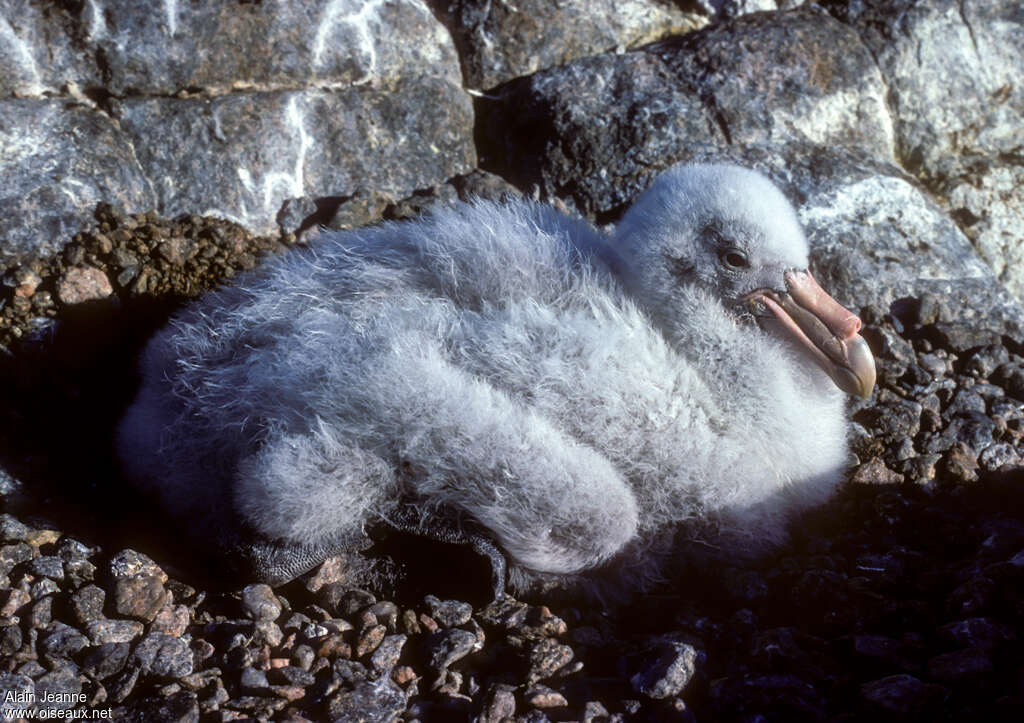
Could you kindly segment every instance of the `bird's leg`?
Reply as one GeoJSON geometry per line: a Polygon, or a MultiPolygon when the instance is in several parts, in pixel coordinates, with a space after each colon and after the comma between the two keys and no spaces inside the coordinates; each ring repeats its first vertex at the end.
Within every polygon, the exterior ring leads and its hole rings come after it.
{"type": "Polygon", "coordinates": [[[273,587],[290,581],[314,568],[328,558],[341,552],[358,548],[350,537],[344,535],[310,544],[302,544],[266,539],[246,529],[239,533],[228,535],[221,543],[240,574],[247,576],[252,575],[273,587]]]}
{"type": "Polygon", "coordinates": [[[387,526],[397,531],[414,534],[448,544],[467,545],[476,553],[486,558],[491,565],[492,590],[495,600],[504,599],[507,576],[507,562],[505,556],[490,538],[472,529],[468,529],[455,515],[432,515],[427,517],[411,502],[399,506],[383,519],[387,526]]]}

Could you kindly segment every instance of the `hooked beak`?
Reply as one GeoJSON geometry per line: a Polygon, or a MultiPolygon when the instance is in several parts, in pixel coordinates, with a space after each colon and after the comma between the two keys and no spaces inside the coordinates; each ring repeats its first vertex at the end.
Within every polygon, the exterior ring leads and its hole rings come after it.
{"type": "Polygon", "coordinates": [[[862,324],[857,316],[839,304],[820,287],[808,271],[787,271],[784,275],[787,292],[760,289],[746,296],[746,302],[760,302],[798,339],[808,348],[819,365],[844,392],[867,398],[872,392],[876,377],[874,359],[866,342],[858,333],[862,324]]]}

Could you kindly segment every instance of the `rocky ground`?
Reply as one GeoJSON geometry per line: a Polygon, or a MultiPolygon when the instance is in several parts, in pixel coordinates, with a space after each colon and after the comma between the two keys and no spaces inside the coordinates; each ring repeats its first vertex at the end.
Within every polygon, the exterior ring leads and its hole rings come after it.
{"type": "MultiPolygon", "coordinates": [[[[338,560],[278,589],[223,580],[195,565],[148,503],[120,485],[109,452],[111,429],[132,392],[131,373],[136,349],[176,305],[299,240],[255,237],[226,222],[192,216],[169,220],[102,207],[94,231],[78,235],[60,254],[8,273],[0,290],[0,454],[11,474],[0,478],[0,690],[82,694],[83,708],[111,708],[117,720],[480,720],[683,721],[1024,720],[1024,667],[1019,654],[1024,616],[1024,352],[1020,340],[956,321],[946,298],[931,294],[861,311],[880,368],[874,398],[851,406],[854,469],[833,502],[797,525],[792,544],[753,567],[728,567],[676,582],[620,611],[555,600],[487,602],[487,565],[464,551],[408,539],[381,540],[376,548],[405,562],[409,582],[387,590],[350,590],[338,560]]],[[[498,195],[507,187],[493,177],[477,173],[394,204],[369,196],[352,199],[322,220],[343,228],[378,214],[398,219],[465,192],[498,195]]],[[[22,707],[0,699],[0,711],[22,707]]]]}

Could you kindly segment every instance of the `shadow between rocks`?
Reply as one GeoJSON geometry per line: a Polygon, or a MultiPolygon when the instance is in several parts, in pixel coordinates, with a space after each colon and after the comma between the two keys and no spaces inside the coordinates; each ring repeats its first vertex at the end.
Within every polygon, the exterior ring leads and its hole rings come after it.
{"type": "Polygon", "coordinates": [[[0,463],[24,488],[2,499],[9,513],[43,520],[65,533],[78,536],[111,552],[128,546],[144,550],[174,550],[169,527],[151,502],[122,480],[113,449],[114,432],[120,416],[135,394],[137,384],[136,359],[146,341],[185,300],[174,296],[161,298],[145,297],[124,301],[114,297],[64,308],[58,318],[36,328],[0,358],[0,463]]]}

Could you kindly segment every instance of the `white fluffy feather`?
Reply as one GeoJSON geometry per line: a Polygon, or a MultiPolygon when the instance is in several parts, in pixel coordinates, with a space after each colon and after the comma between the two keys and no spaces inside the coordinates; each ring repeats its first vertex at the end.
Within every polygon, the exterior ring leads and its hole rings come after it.
{"type": "Polygon", "coordinates": [[[842,473],[846,452],[843,395],[794,344],[739,319],[717,291],[713,258],[701,244],[707,225],[748,233],[752,258],[765,268],[807,267],[807,246],[790,204],[757,173],[728,166],[688,166],[668,171],[640,199],[609,237],[544,205],[522,201],[466,203],[411,223],[388,223],[354,232],[325,234],[312,248],[271,260],[260,270],[186,308],[150,342],[142,360],[143,386],[119,428],[118,448],[128,477],[158,493],[173,513],[200,528],[216,511],[236,515],[268,539],[307,543],[358,533],[373,517],[386,517],[398,497],[412,495],[427,509],[451,507],[484,527],[518,568],[530,573],[580,573],[618,556],[632,586],[657,577],[664,563],[666,536],[680,524],[737,554],[755,554],[783,540],[789,514],[825,499],[842,473]],[[669,258],[692,259],[693,279],[681,281],[670,269],[669,258]]]}

